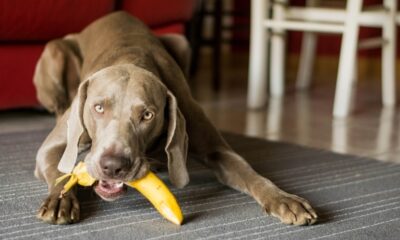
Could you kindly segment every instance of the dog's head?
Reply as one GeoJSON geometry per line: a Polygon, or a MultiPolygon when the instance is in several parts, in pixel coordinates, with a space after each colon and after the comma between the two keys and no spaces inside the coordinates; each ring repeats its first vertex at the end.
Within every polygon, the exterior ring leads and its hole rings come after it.
{"type": "Polygon", "coordinates": [[[103,198],[107,200],[114,200],[124,192],[123,182],[131,181],[144,176],[149,170],[149,164],[145,155],[149,148],[161,142],[165,143],[165,152],[168,159],[168,169],[171,182],[178,187],[184,186],[188,181],[188,175],[186,167],[186,162],[188,142],[185,125],[185,120],[178,107],[175,97],[155,75],[150,72],[131,64],[127,64],[105,68],[97,72],[80,84],[77,95],[71,107],[68,122],[68,143],[63,158],[76,158],[77,148],[80,140],[83,136],[91,138],[91,149],[85,159],[88,171],[93,177],[99,180],[95,188],[96,192],[103,198]]]}

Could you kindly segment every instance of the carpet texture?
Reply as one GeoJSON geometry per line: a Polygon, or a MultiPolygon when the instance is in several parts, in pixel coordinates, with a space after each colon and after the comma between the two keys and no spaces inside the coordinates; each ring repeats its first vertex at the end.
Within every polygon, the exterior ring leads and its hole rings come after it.
{"type": "MultiPolygon", "coordinates": [[[[374,160],[317,150],[284,143],[272,142],[225,133],[226,138],[238,152],[248,159],[255,169],[263,175],[268,177],[285,190],[309,199],[318,212],[321,219],[317,225],[306,227],[287,226],[272,217],[266,216],[252,198],[220,185],[209,171],[197,164],[190,164],[191,184],[183,189],[172,188],[180,203],[185,217],[185,224],[180,227],[173,225],[162,218],[143,197],[133,190],[120,200],[110,203],[102,201],[89,190],[80,190],[82,221],[77,224],[62,226],[49,225],[41,222],[35,218],[36,211],[46,195],[46,185],[34,178],[33,174],[35,154],[48,131],[36,131],[31,132],[0,135],[0,239],[134,239],[329,239],[400,239],[400,165],[379,162],[374,160]]],[[[166,173],[159,174],[166,182],[166,173]]]]}

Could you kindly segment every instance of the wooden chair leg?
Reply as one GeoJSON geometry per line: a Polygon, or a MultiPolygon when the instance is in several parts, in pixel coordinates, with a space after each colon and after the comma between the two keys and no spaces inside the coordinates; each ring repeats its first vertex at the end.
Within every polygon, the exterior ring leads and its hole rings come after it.
{"type": "Polygon", "coordinates": [[[313,67],[315,59],[317,40],[317,34],[308,32],[305,32],[303,36],[302,43],[301,53],[300,55],[299,66],[297,76],[296,85],[297,89],[302,90],[308,89],[311,83],[311,75],[313,71],[313,67]]]}
{"type": "Polygon", "coordinates": [[[355,58],[354,69],[352,79],[351,87],[350,100],[349,112],[352,112],[356,107],[357,90],[358,74],[358,60],[359,59],[355,58]]]}
{"type": "Polygon", "coordinates": [[[332,135],[331,133],[332,138],[332,142],[331,149],[335,152],[343,153],[347,153],[348,151],[349,140],[348,127],[349,126],[348,119],[344,118],[345,119],[334,119],[332,122],[332,135]]]}
{"type": "Polygon", "coordinates": [[[334,108],[333,115],[336,117],[345,117],[348,115],[350,106],[352,81],[353,76],[357,50],[357,43],[358,39],[359,27],[358,21],[354,21],[357,19],[362,7],[362,0],[349,0],[347,3],[347,14],[345,22],[345,29],[342,38],[340,57],[339,66],[338,76],[336,86],[334,104],[334,108]]]}
{"type": "MultiPolygon", "coordinates": [[[[286,44],[286,35],[284,30],[280,29],[273,29],[271,36],[271,58],[269,62],[270,64],[270,92],[272,96],[278,97],[284,95],[284,88],[285,74],[284,67],[285,69],[286,44]]],[[[281,1],[278,3],[273,3],[273,20],[284,20],[284,13],[285,5],[286,1],[281,1]]]]}
{"type": "Polygon", "coordinates": [[[266,122],[266,131],[265,131],[268,135],[268,139],[275,140],[273,139],[277,140],[280,139],[280,136],[282,124],[282,117],[283,103],[284,99],[279,97],[271,97],[268,103],[268,112],[266,122]]]}
{"type": "Polygon", "coordinates": [[[395,105],[396,99],[395,75],[396,53],[396,42],[397,44],[396,35],[397,35],[396,28],[396,19],[397,5],[397,1],[389,0],[384,0],[385,7],[389,10],[387,18],[387,22],[383,26],[382,34],[386,44],[383,45],[382,54],[382,100],[384,106],[391,106],[395,105]]]}
{"type": "MultiPolygon", "coordinates": [[[[317,34],[312,32],[304,32],[303,34],[302,45],[296,82],[296,89],[303,90],[308,89],[311,83],[311,75],[313,71],[313,67],[315,59],[317,42],[317,34]]],[[[306,7],[313,7],[318,6],[319,0],[306,0],[306,7]]]]}
{"type": "Polygon", "coordinates": [[[260,108],[266,103],[267,95],[267,64],[268,50],[267,48],[268,32],[263,25],[263,21],[268,18],[269,12],[269,1],[263,0],[251,0],[251,28],[250,47],[249,70],[249,78],[247,100],[247,104],[249,108],[260,108]]]}

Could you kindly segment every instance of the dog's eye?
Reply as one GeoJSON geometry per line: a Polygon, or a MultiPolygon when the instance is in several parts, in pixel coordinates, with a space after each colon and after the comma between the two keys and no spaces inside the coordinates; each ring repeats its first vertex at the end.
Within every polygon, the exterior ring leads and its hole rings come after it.
{"type": "Polygon", "coordinates": [[[98,113],[104,113],[104,107],[100,104],[96,104],[94,107],[95,111],[98,113]]]}
{"type": "Polygon", "coordinates": [[[147,112],[144,112],[142,119],[148,121],[146,120],[151,120],[153,118],[154,114],[151,112],[149,111],[145,111],[147,112]]]}

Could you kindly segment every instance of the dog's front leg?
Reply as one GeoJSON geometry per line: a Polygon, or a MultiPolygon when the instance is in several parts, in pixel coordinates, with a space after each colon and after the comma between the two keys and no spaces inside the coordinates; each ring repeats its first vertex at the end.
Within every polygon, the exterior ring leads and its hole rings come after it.
{"type": "Polygon", "coordinates": [[[214,171],[220,182],[240,191],[250,195],[264,208],[266,212],[278,218],[285,223],[299,225],[312,224],[317,220],[317,215],[308,202],[308,201],[300,197],[285,192],[279,188],[269,180],[260,175],[240,156],[231,149],[208,119],[198,104],[190,104],[190,108],[184,109],[186,113],[190,112],[190,114],[185,114],[187,121],[187,130],[190,141],[190,151],[195,154],[204,156],[205,164],[214,171]]]}
{"type": "Polygon", "coordinates": [[[55,127],[48,136],[40,148],[36,158],[36,163],[35,176],[47,182],[49,194],[39,209],[37,216],[40,219],[48,223],[55,224],[64,224],[73,223],[79,220],[80,209],[78,200],[76,196],[76,189],[72,189],[61,197],[60,196],[61,191],[65,182],[62,182],[55,186],[55,180],[63,174],[57,170],[57,166],[65,149],[67,140],[66,135],[67,131],[66,126],[65,115],[57,123],[55,127]]]}
{"type": "Polygon", "coordinates": [[[229,149],[219,150],[206,156],[206,163],[215,173],[220,182],[240,191],[244,192],[250,195],[264,208],[267,213],[279,218],[283,222],[287,224],[301,225],[312,224],[316,221],[317,215],[308,202],[308,201],[300,197],[285,192],[279,188],[269,180],[261,176],[251,168],[251,167],[243,158],[233,151],[229,149]]]}

